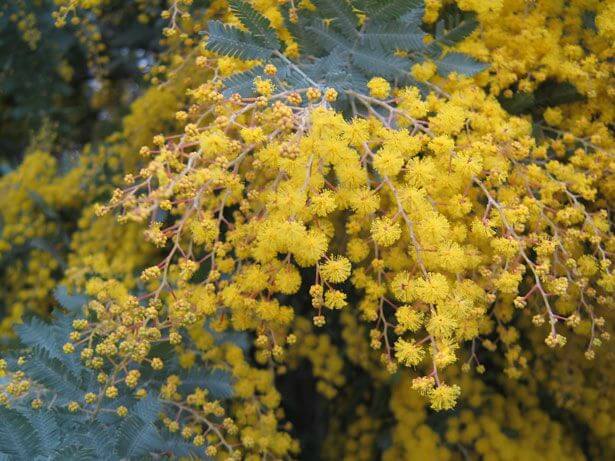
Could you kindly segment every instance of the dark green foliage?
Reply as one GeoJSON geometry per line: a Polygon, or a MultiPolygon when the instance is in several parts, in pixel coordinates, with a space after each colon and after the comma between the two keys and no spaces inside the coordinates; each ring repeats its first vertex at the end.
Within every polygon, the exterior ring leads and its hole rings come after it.
{"type": "MultiPolygon", "coordinates": [[[[365,93],[368,79],[377,76],[386,78],[396,85],[417,83],[409,76],[412,64],[429,59],[435,60],[440,73],[445,76],[453,72],[471,76],[485,69],[486,65],[460,53],[447,53],[446,49],[467,37],[476,28],[477,22],[468,15],[454,15],[441,20],[436,27],[434,41],[428,45],[424,44],[425,32],[422,25],[424,6],[423,0],[363,1],[315,0],[316,14],[301,9],[297,23],[290,22],[287,4],[284,10],[288,29],[298,44],[302,54],[298,62],[292,62],[280,53],[280,43],[268,20],[243,1],[233,0],[230,7],[247,31],[240,30],[213,20],[209,24],[207,48],[220,54],[247,59],[256,59],[275,65],[279,72],[273,79],[279,91],[299,90],[314,86],[335,88],[339,94],[338,104],[341,109],[346,108],[349,91],[365,93]],[[366,19],[361,26],[356,11],[365,11],[366,19]]],[[[237,93],[245,97],[254,95],[253,81],[258,76],[266,77],[261,66],[233,76],[225,81],[225,95],[237,93]]]]}
{"type": "MultiPolygon", "coordinates": [[[[10,168],[18,163],[25,149],[41,127],[45,127],[56,136],[50,143],[55,152],[78,148],[88,142],[100,140],[113,131],[128,106],[117,101],[129,102],[127,95],[134,94],[143,73],[139,63],[152,58],[152,53],[158,50],[162,19],[153,24],[142,24],[136,19],[140,13],[137,2],[106,2],[103,14],[98,17],[90,16],[89,20],[94,21],[107,48],[105,55],[109,57],[109,64],[103,67],[90,65],[91,56],[84,43],[79,40],[72,25],[58,30],[51,15],[57,6],[53,0],[21,1],[9,0],[0,2],[0,163],[10,168]],[[39,32],[41,37],[33,46],[24,40],[23,33],[10,18],[21,14],[31,14],[35,22],[29,29],[39,32]],[[111,98],[112,104],[93,106],[90,101],[95,89],[102,85],[117,97],[111,98]],[[73,73],[63,73],[60,69],[69,67],[73,73]]],[[[159,16],[159,11],[151,11],[153,17],[159,16]]]]}
{"type": "Polygon", "coordinates": [[[563,82],[547,81],[542,84],[532,93],[520,92],[518,91],[513,93],[512,97],[508,98],[500,96],[499,100],[503,107],[510,113],[516,115],[530,113],[540,119],[540,114],[545,108],[582,101],[584,98],[571,83],[563,82]]]}

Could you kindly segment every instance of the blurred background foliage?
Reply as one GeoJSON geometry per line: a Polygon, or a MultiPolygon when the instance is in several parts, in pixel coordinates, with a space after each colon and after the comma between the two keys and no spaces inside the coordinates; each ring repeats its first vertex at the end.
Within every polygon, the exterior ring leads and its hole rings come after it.
{"type": "Polygon", "coordinates": [[[55,153],[76,151],[86,144],[102,140],[116,129],[129,104],[141,92],[144,74],[149,70],[160,47],[159,43],[162,24],[160,17],[161,6],[153,3],[114,1],[107,4],[100,15],[88,14],[80,17],[79,22],[59,29],[55,26],[52,14],[56,7],[52,0],[27,1],[23,0],[9,0],[0,7],[0,160],[5,171],[19,163],[29,143],[34,139],[55,153]],[[44,136],[35,136],[44,127],[44,136]]]}

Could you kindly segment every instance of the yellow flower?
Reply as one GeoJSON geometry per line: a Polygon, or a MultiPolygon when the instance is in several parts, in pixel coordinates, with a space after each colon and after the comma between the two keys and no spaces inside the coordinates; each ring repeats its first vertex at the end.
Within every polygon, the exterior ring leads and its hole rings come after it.
{"type": "Polygon", "coordinates": [[[423,358],[425,353],[424,349],[413,341],[406,341],[402,339],[398,339],[395,343],[395,356],[398,362],[404,365],[409,366],[413,366],[417,365],[421,362],[423,358]]]}
{"type": "Polygon", "coordinates": [[[371,227],[371,233],[373,238],[376,243],[384,247],[388,247],[394,244],[401,236],[401,229],[398,222],[393,222],[389,217],[382,217],[384,218],[379,218],[373,221],[371,227]]]}
{"type": "Polygon", "coordinates": [[[433,389],[429,392],[429,399],[431,404],[431,408],[437,411],[448,410],[454,407],[461,392],[460,386],[454,385],[450,386],[446,384],[441,384],[433,389]]]}
{"type": "Polygon", "coordinates": [[[351,264],[349,260],[342,256],[337,256],[330,259],[319,267],[319,272],[324,281],[332,283],[340,283],[345,281],[350,276],[351,270],[351,264]]]}
{"type": "Polygon", "coordinates": [[[390,95],[391,87],[388,81],[380,77],[373,77],[367,84],[371,96],[380,99],[386,99],[390,95]]]}

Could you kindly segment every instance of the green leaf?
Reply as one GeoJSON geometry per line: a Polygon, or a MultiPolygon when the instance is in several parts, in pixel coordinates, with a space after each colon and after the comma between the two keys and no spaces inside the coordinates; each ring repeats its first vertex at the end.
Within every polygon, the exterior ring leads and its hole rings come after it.
{"type": "Polygon", "coordinates": [[[81,380],[71,373],[69,370],[59,359],[51,357],[47,351],[39,348],[35,346],[31,357],[27,359],[23,369],[29,377],[48,388],[52,392],[56,393],[61,397],[67,400],[71,400],[74,396],[82,394],[85,390],[82,386],[81,380]]]}
{"type": "Polygon", "coordinates": [[[232,12],[251,33],[256,42],[268,49],[279,50],[280,46],[276,31],[272,28],[269,20],[257,11],[247,2],[240,0],[229,0],[229,5],[232,12]]]}
{"type": "Polygon", "coordinates": [[[54,413],[42,410],[34,410],[28,409],[23,412],[32,426],[39,435],[41,440],[41,445],[46,452],[50,452],[56,449],[61,441],[60,434],[60,429],[56,420],[54,413]]]}
{"type": "Polygon", "coordinates": [[[358,19],[349,3],[345,0],[312,0],[312,2],[317,8],[319,14],[323,17],[332,20],[331,23],[333,27],[341,31],[348,39],[356,39],[360,36],[357,30],[358,19]]]}
{"type": "Polygon", "coordinates": [[[258,76],[263,76],[263,68],[259,65],[258,67],[242,72],[234,74],[227,78],[223,82],[224,89],[223,93],[225,97],[229,97],[233,94],[237,93],[243,97],[247,97],[253,95],[255,91],[254,88],[254,79],[258,76]]]}
{"type": "Polygon", "coordinates": [[[389,20],[398,18],[412,9],[421,8],[424,2],[423,0],[370,0],[367,5],[367,10],[368,16],[371,20],[375,19],[380,20],[389,20]]]}
{"type": "Polygon", "coordinates": [[[42,452],[42,444],[39,435],[26,417],[15,410],[0,406],[0,452],[18,459],[19,460],[32,460],[42,452]]]}
{"type": "Polygon", "coordinates": [[[517,115],[525,112],[532,108],[535,104],[535,100],[534,93],[521,92],[517,92],[510,98],[499,97],[500,103],[505,110],[513,115],[517,115]]]}
{"type": "Polygon", "coordinates": [[[94,461],[97,459],[96,452],[91,448],[85,447],[78,445],[70,445],[55,451],[51,460],[54,461],[94,461]]]}
{"type": "Polygon", "coordinates": [[[408,51],[415,51],[425,48],[423,41],[425,33],[417,28],[413,28],[397,23],[387,24],[373,23],[369,23],[366,28],[364,34],[364,38],[371,48],[381,47],[384,49],[396,49],[408,51]]]}
{"type": "Polygon", "coordinates": [[[427,48],[429,53],[433,55],[440,54],[442,45],[449,47],[453,46],[471,35],[478,25],[478,21],[472,16],[469,15],[447,29],[444,21],[439,21],[436,27],[436,38],[427,48]]]}
{"type": "Polygon", "coordinates": [[[197,447],[192,443],[175,434],[171,434],[167,432],[163,436],[165,440],[161,451],[168,453],[172,453],[174,459],[181,459],[205,461],[213,461],[213,459],[205,454],[202,447],[197,447]]]}
{"type": "Polygon", "coordinates": [[[399,17],[399,20],[403,23],[413,26],[420,27],[422,23],[424,15],[424,6],[422,5],[410,10],[404,14],[399,17]]]}
{"type": "Polygon", "coordinates": [[[323,51],[323,50],[319,43],[313,39],[307,27],[316,21],[316,14],[306,10],[299,15],[296,22],[291,22],[289,12],[291,3],[287,3],[289,7],[282,10],[285,22],[285,26],[295,40],[299,48],[301,55],[321,56],[323,51]]]}
{"type": "MultiPolygon", "coordinates": [[[[95,459],[100,460],[114,460],[118,458],[114,455],[115,441],[115,436],[118,429],[114,426],[108,427],[101,424],[96,420],[89,420],[76,424],[67,424],[62,427],[66,438],[64,443],[89,448],[95,452],[95,459]]],[[[64,412],[63,414],[68,418],[76,416],[76,414],[64,412]]]]}
{"type": "Polygon", "coordinates": [[[547,81],[537,88],[535,92],[536,105],[545,106],[554,106],[576,102],[583,100],[584,96],[578,92],[576,88],[573,84],[566,82],[559,82],[547,81]]]}
{"type": "Polygon", "coordinates": [[[596,13],[595,11],[591,11],[585,10],[582,14],[582,19],[583,27],[594,32],[596,32],[597,31],[596,22],[595,23],[596,17],[596,13]]]}
{"type": "Polygon", "coordinates": [[[471,76],[476,74],[486,69],[488,65],[462,53],[452,52],[454,53],[449,53],[442,58],[436,61],[439,74],[446,77],[451,73],[455,72],[462,75],[471,76]]]}
{"type": "Polygon", "coordinates": [[[53,295],[57,302],[65,309],[71,312],[80,312],[82,308],[88,301],[88,297],[84,295],[74,294],[75,295],[70,295],[65,285],[59,285],[54,291],[53,295]]]}
{"type": "Polygon", "coordinates": [[[28,190],[28,194],[31,199],[38,207],[48,219],[58,221],[61,219],[57,212],[48,205],[43,197],[34,190],[28,190]]]}
{"type": "Polygon", "coordinates": [[[365,73],[368,77],[379,76],[391,79],[401,78],[405,76],[409,73],[410,67],[409,61],[400,57],[389,54],[382,48],[371,49],[366,48],[356,49],[351,52],[352,56],[352,62],[365,73]]]}
{"type": "Polygon", "coordinates": [[[31,317],[15,327],[15,331],[22,344],[28,347],[37,347],[46,351],[52,357],[60,359],[62,352],[56,338],[50,325],[37,317],[31,317]]]}
{"type": "Polygon", "coordinates": [[[344,37],[335,32],[332,28],[324,24],[322,21],[317,20],[310,25],[306,27],[308,31],[312,32],[314,40],[318,40],[318,42],[326,51],[330,52],[334,49],[349,51],[353,48],[353,45],[344,37]]]}
{"type": "Polygon", "coordinates": [[[147,423],[139,417],[135,415],[130,415],[124,419],[117,430],[117,438],[115,448],[115,454],[121,458],[134,458],[139,456],[143,456],[160,449],[163,442],[161,437],[157,429],[151,422],[147,423]]]}
{"type": "Polygon", "coordinates": [[[208,390],[212,398],[220,400],[225,400],[233,397],[232,378],[229,372],[220,369],[208,370],[198,367],[194,367],[181,375],[181,386],[182,392],[193,392],[196,387],[204,388],[208,390]]]}
{"type": "Polygon", "coordinates": [[[146,397],[138,401],[134,406],[131,413],[141,418],[144,422],[149,423],[154,423],[162,409],[162,404],[158,398],[148,394],[146,397]]]}
{"type": "Polygon", "coordinates": [[[233,57],[246,60],[255,59],[266,59],[275,51],[262,46],[255,43],[251,34],[244,32],[237,28],[215,20],[208,22],[208,29],[209,37],[206,44],[207,49],[222,55],[233,57]]]}

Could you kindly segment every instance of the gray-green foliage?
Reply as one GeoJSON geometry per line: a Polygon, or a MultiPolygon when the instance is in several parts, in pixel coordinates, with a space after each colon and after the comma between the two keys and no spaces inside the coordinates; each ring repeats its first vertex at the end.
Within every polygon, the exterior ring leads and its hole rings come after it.
{"type": "MultiPolygon", "coordinates": [[[[16,399],[7,407],[0,406],[0,460],[91,460],[150,459],[154,455],[170,454],[174,457],[182,456],[203,458],[203,452],[177,435],[166,430],[160,422],[160,414],[165,411],[165,403],[159,399],[158,392],[166,376],[177,373],[182,378],[181,391],[189,394],[197,387],[207,389],[211,398],[223,401],[232,397],[233,393],[231,378],[228,372],[218,369],[208,369],[202,365],[196,365],[189,370],[181,369],[169,343],[160,343],[152,353],[165,360],[165,373],[157,372],[148,367],[133,364],[132,368],[141,371],[141,386],[147,390],[147,397],[138,400],[128,388],[121,389],[118,399],[102,399],[94,412],[95,404],[88,407],[89,411],[69,412],[66,406],[74,400],[84,406],[84,396],[86,392],[100,393],[100,385],[96,379],[96,371],[86,367],[79,359],[79,346],[76,354],[63,354],[62,347],[67,341],[75,318],[82,317],[83,306],[88,300],[84,295],[71,295],[61,285],[54,294],[63,309],[55,311],[50,324],[33,316],[15,329],[22,347],[7,359],[9,370],[21,369],[31,381],[31,392],[28,396],[16,399]],[[35,395],[43,400],[43,406],[36,411],[30,407],[35,395]],[[121,418],[115,411],[119,405],[128,407],[128,416],[121,418]],[[24,365],[18,365],[18,355],[26,359],[24,365]]],[[[233,342],[240,345],[246,340],[237,333],[231,337],[214,337],[218,343],[233,342]]]]}
{"type": "MultiPolygon", "coordinates": [[[[446,76],[453,72],[465,75],[472,75],[485,69],[486,65],[466,55],[456,52],[448,52],[448,48],[470,35],[478,24],[471,15],[449,14],[436,24],[433,41],[426,45],[422,21],[424,6],[424,0],[313,0],[316,12],[301,10],[296,24],[289,20],[289,4],[285,5],[286,25],[299,46],[301,54],[297,61],[292,62],[283,55],[283,46],[269,21],[249,4],[241,0],[229,0],[231,8],[245,30],[215,21],[209,21],[207,48],[220,54],[246,59],[255,59],[275,65],[278,71],[273,80],[279,90],[288,91],[307,88],[313,86],[335,88],[340,95],[339,104],[344,105],[349,90],[364,93],[366,84],[374,75],[386,78],[394,85],[417,84],[410,75],[411,65],[428,60],[435,62],[441,75],[446,76]],[[355,11],[365,12],[366,20],[361,22],[355,11]]],[[[264,76],[264,67],[258,66],[248,71],[231,76],[224,82],[226,96],[237,93],[245,97],[254,95],[253,81],[257,76],[264,76]]]]}

